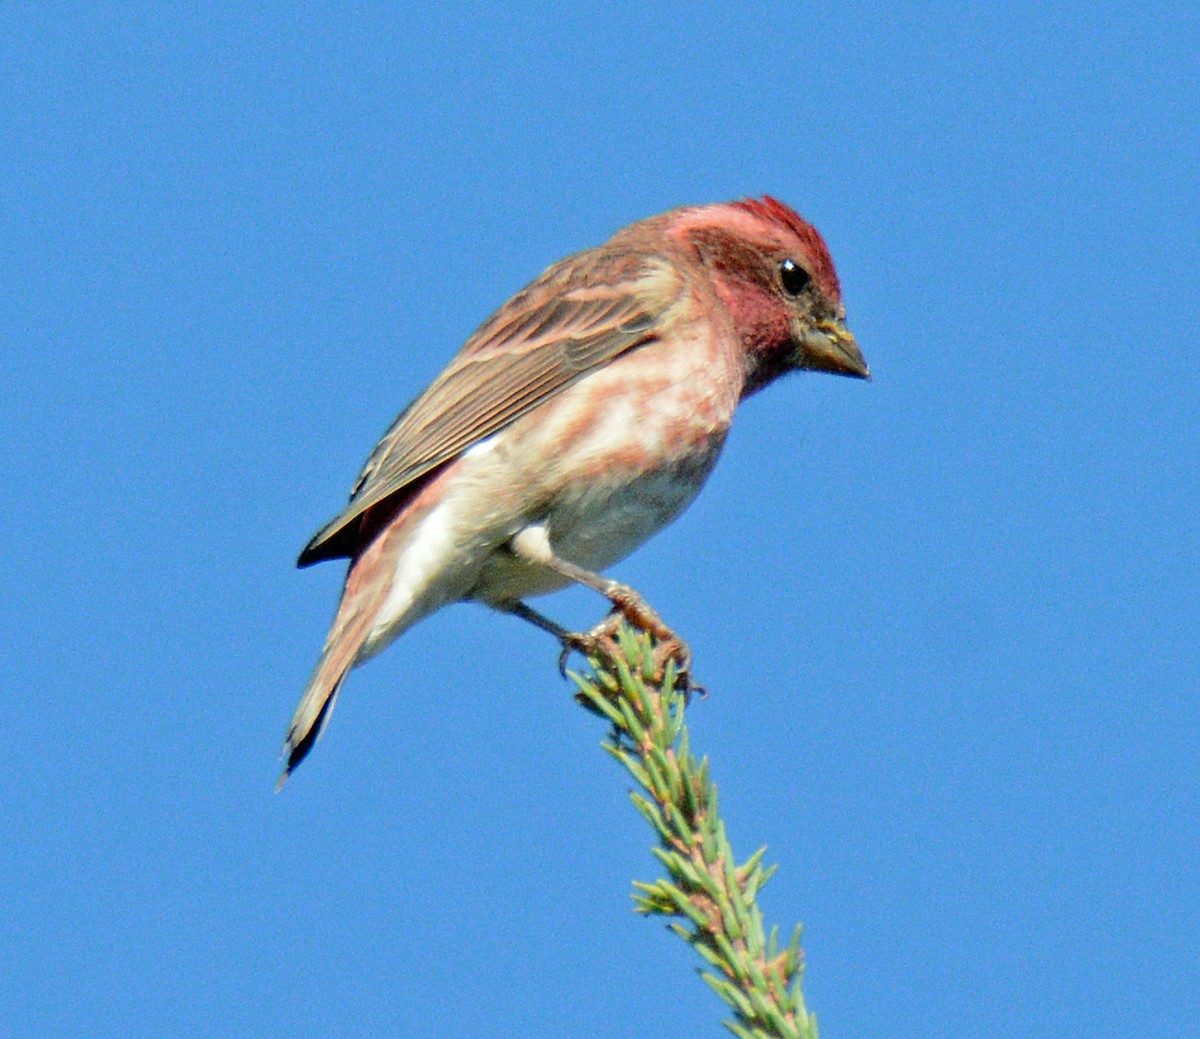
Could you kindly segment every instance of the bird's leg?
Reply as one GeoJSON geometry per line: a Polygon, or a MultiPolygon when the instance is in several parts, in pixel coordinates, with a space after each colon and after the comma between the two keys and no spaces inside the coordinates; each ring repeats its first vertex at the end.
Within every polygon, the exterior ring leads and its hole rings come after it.
{"type": "Polygon", "coordinates": [[[615,611],[603,622],[585,633],[572,632],[520,601],[502,604],[502,609],[553,635],[561,644],[563,648],[559,658],[559,671],[566,678],[566,665],[571,652],[577,650],[585,655],[611,656],[617,649],[613,637],[622,617],[615,611]]]}
{"type": "MultiPolygon", "coordinates": [[[[622,619],[653,636],[656,642],[655,665],[660,673],[670,659],[676,660],[680,684],[686,689],[689,685],[691,654],[689,647],[661,618],[642,596],[629,586],[580,567],[555,555],[550,545],[548,534],[543,525],[526,527],[511,541],[511,549],[518,557],[551,570],[570,580],[597,591],[613,604],[615,610],[605,620],[585,634],[569,633],[522,603],[510,611],[557,636],[568,650],[577,649],[585,653],[599,649],[607,654],[613,644],[613,637],[622,619]]],[[[559,667],[566,662],[565,653],[559,667]]]]}
{"type": "Polygon", "coordinates": [[[554,636],[562,645],[563,649],[559,659],[559,671],[566,678],[566,664],[572,650],[578,650],[585,654],[599,650],[608,652],[615,648],[609,636],[608,645],[601,645],[601,639],[606,634],[600,631],[600,625],[586,633],[574,633],[520,601],[503,604],[504,610],[528,622],[554,636]]]}
{"type": "Polygon", "coordinates": [[[552,635],[561,642],[565,643],[571,639],[575,634],[521,601],[513,601],[502,604],[502,609],[507,612],[526,621],[544,631],[552,635]]]}

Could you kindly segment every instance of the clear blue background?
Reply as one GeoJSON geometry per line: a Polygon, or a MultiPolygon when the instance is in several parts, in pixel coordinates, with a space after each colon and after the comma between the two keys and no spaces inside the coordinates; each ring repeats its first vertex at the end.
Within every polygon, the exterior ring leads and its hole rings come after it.
{"type": "MultiPolygon", "coordinates": [[[[18,1036],[718,1035],[721,1009],[680,942],[629,911],[629,880],[655,876],[647,829],[626,801],[627,781],[598,748],[603,726],[573,705],[544,634],[473,605],[444,610],[350,679],[328,736],[281,796],[272,795],[279,741],[333,613],[342,568],[292,569],[297,549],[339,507],[374,440],[490,311],[552,261],[662,208],[771,191],[815,221],[829,240],[875,383],[795,376],[747,404],[710,486],[683,520],[617,568],[689,638],[710,697],[690,711],[695,746],[711,755],[736,849],[782,864],[762,900],[772,922],[805,922],[806,993],[826,1036],[1191,1036],[1200,1010],[1200,711],[1198,272],[1200,268],[1200,18],[1194,5],[641,4],[203,7],[8,5],[0,19],[0,308],[3,752],[0,756],[0,1034],[18,1036]]],[[[573,591],[541,605],[572,625],[598,620],[604,604],[573,591]]]]}

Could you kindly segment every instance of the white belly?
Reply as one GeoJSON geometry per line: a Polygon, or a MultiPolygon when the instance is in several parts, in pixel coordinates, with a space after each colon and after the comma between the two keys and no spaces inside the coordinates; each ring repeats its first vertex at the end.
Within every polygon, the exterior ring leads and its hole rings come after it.
{"type": "Polygon", "coordinates": [[[716,448],[704,456],[689,459],[674,466],[616,486],[594,485],[576,498],[559,501],[546,519],[552,545],[559,555],[588,569],[601,570],[619,561],[672,521],[694,500],[715,461],[717,452],[716,448]]]}
{"type": "MultiPolygon", "coordinates": [[[[561,490],[544,511],[527,517],[528,522],[545,523],[553,550],[561,558],[598,573],[620,561],[673,520],[695,499],[717,459],[724,436],[717,436],[699,450],[674,460],[669,466],[636,476],[618,471],[561,490]]],[[[568,583],[556,574],[521,561],[501,546],[487,557],[471,597],[490,603],[500,603],[556,591],[568,583]]]]}

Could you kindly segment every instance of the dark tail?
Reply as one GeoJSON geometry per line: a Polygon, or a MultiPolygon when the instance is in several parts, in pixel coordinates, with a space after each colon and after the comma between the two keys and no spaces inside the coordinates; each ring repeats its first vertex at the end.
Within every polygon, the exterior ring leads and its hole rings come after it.
{"type": "Polygon", "coordinates": [[[285,738],[282,754],[286,759],[285,769],[276,786],[276,791],[280,790],[292,772],[307,755],[320,737],[329,721],[341,687],[369,631],[369,621],[360,614],[350,617],[350,624],[335,626],[298,705],[285,738]]]}

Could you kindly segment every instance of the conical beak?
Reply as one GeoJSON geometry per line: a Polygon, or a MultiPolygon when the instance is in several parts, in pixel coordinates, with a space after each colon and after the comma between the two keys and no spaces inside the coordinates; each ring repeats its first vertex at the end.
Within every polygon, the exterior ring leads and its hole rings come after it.
{"type": "Polygon", "coordinates": [[[796,367],[803,369],[820,371],[852,377],[870,379],[870,371],[853,335],[841,320],[831,319],[820,322],[803,333],[796,356],[796,367]]]}

